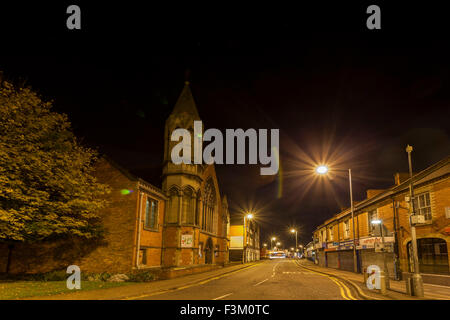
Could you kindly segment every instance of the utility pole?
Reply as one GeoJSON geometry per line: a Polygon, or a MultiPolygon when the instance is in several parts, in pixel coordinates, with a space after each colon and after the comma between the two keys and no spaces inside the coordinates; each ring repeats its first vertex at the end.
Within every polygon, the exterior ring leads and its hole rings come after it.
{"type": "Polygon", "coordinates": [[[298,244],[297,235],[297,230],[295,231],[296,245],[296,250],[298,248],[298,244]]]}
{"type": "Polygon", "coordinates": [[[354,212],[353,198],[352,191],[352,184],[351,169],[348,169],[349,175],[350,198],[351,210],[352,221],[353,231],[353,256],[354,272],[357,273],[358,271],[357,264],[356,245],[355,225],[354,212]]]}
{"type": "Polygon", "coordinates": [[[243,246],[242,261],[244,265],[246,261],[246,257],[247,239],[246,220],[246,219],[245,215],[244,217],[243,232],[243,246]]]}
{"type": "Polygon", "coordinates": [[[382,241],[383,257],[384,278],[384,288],[385,290],[390,289],[390,284],[389,275],[386,258],[386,249],[384,236],[383,227],[384,229],[383,222],[381,219],[380,228],[380,233],[382,241]]]}
{"type": "Polygon", "coordinates": [[[411,230],[411,240],[413,260],[413,265],[412,288],[412,295],[420,297],[423,297],[424,295],[423,281],[419,271],[418,249],[417,247],[416,230],[415,225],[412,220],[412,217],[415,216],[414,195],[413,182],[412,175],[412,171],[411,152],[413,151],[413,147],[407,144],[406,151],[408,154],[409,173],[410,181],[409,189],[410,197],[410,214],[409,218],[411,230]]]}

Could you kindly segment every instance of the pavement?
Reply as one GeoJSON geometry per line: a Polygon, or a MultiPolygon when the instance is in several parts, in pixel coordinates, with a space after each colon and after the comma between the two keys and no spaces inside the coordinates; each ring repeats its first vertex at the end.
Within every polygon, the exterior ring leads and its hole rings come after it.
{"type": "MultiPolygon", "coordinates": [[[[212,271],[177,278],[90,291],[80,291],[61,295],[34,297],[29,299],[64,300],[418,300],[418,298],[406,295],[400,283],[391,283],[391,290],[384,296],[376,292],[368,290],[365,286],[362,275],[344,271],[320,267],[307,260],[287,259],[274,259],[245,264],[232,265],[212,271]]],[[[438,288],[432,287],[434,291],[430,293],[428,285],[425,290],[427,299],[450,299],[450,288],[438,288]],[[449,289],[448,296],[443,290],[449,289]]]]}
{"type": "MultiPolygon", "coordinates": [[[[307,260],[300,260],[297,262],[306,268],[336,276],[349,282],[354,285],[357,285],[365,295],[368,295],[371,299],[384,300],[417,300],[418,298],[407,295],[407,293],[405,281],[389,280],[390,288],[385,296],[383,296],[367,289],[364,280],[364,276],[361,274],[340,270],[330,268],[320,267],[307,260]]],[[[450,286],[444,286],[424,283],[424,297],[418,300],[450,300],[450,286]]]]}

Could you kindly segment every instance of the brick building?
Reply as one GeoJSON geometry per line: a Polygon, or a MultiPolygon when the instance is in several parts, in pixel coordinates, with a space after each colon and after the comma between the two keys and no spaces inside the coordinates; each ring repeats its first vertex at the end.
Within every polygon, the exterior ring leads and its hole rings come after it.
{"type": "MultiPolygon", "coordinates": [[[[400,278],[406,273],[411,272],[411,242],[409,216],[409,175],[397,173],[394,177],[395,185],[385,190],[367,190],[367,199],[354,204],[357,258],[359,271],[372,264],[383,265],[383,249],[385,253],[390,277],[400,278]],[[381,220],[382,224],[371,224],[372,220],[381,220]],[[385,241],[384,250],[382,247],[382,233],[385,241]]],[[[416,213],[421,217],[416,226],[420,269],[425,282],[438,283],[444,280],[450,282],[449,258],[450,240],[450,156],[414,175],[413,179],[416,213]]],[[[315,252],[315,260],[319,265],[353,271],[353,227],[350,209],[345,209],[316,228],[313,238],[313,244],[315,252]]]]}
{"type": "MultiPolygon", "coordinates": [[[[107,208],[98,213],[106,232],[104,238],[98,241],[56,241],[31,245],[18,245],[11,256],[10,273],[37,273],[66,268],[73,264],[80,266],[82,272],[94,272],[125,273],[140,269],[153,270],[162,277],[170,277],[207,270],[228,263],[229,240],[228,235],[230,220],[227,198],[221,194],[215,171],[214,164],[185,164],[175,165],[170,158],[172,147],[177,143],[170,140],[173,129],[183,128],[193,131],[193,120],[201,120],[187,82],[176,104],[165,125],[164,161],[162,174],[161,189],[134,175],[107,157],[103,157],[98,161],[94,174],[100,182],[110,185],[112,192],[106,197],[110,204],[107,208]]],[[[8,247],[0,244],[0,255],[7,257],[8,247]]],[[[7,268],[5,259],[0,259],[0,270],[7,268]]]]}
{"type": "Polygon", "coordinates": [[[230,261],[243,261],[247,262],[260,260],[260,228],[257,222],[253,219],[245,219],[245,225],[244,222],[244,217],[240,214],[235,214],[231,216],[230,237],[230,261]]]}
{"type": "Polygon", "coordinates": [[[171,153],[173,146],[177,143],[170,140],[171,133],[174,129],[183,128],[191,132],[191,145],[194,146],[194,121],[200,119],[188,82],[187,82],[177,102],[173,111],[166,122],[164,136],[165,140],[162,189],[168,198],[163,239],[163,254],[162,261],[164,266],[184,266],[220,264],[228,263],[228,249],[229,245],[227,237],[228,226],[230,221],[227,198],[221,195],[215,171],[214,164],[193,164],[194,151],[191,153],[192,159],[191,164],[183,164],[175,165],[171,160],[171,153]]]}

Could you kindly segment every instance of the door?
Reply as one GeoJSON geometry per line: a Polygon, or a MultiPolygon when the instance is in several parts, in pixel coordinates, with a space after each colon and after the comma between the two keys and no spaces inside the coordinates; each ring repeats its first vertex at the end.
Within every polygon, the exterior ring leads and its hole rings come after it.
{"type": "Polygon", "coordinates": [[[205,251],[205,263],[208,264],[212,264],[213,256],[213,246],[212,239],[209,237],[206,242],[205,251]]]}

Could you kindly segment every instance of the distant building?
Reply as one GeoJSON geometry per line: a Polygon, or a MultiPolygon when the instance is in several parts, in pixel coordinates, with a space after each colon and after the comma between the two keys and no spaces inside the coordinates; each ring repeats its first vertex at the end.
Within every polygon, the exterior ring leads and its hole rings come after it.
{"type": "Polygon", "coordinates": [[[261,246],[260,253],[260,259],[268,259],[269,257],[270,252],[267,248],[263,246],[262,248],[261,246]]]}
{"type": "Polygon", "coordinates": [[[260,228],[257,222],[253,219],[245,219],[245,228],[244,225],[244,216],[241,214],[236,214],[231,216],[230,237],[230,251],[229,253],[230,261],[237,261],[248,262],[260,260],[260,228]]]}
{"type": "MultiPolygon", "coordinates": [[[[395,185],[385,190],[367,190],[367,199],[354,204],[357,258],[359,273],[372,264],[383,265],[383,249],[386,252],[390,277],[401,278],[403,274],[411,272],[412,263],[409,212],[409,175],[396,173],[394,177],[395,185]],[[386,243],[382,249],[381,229],[386,243]],[[382,224],[371,224],[375,220],[381,220],[382,224]]],[[[448,277],[441,277],[437,275],[450,275],[449,262],[450,234],[450,156],[414,175],[413,179],[415,199],[414,203],[418,220],[416,226],[420,271],[423,275],[424,282],[435,283],[450,282],[448,277]]],[[[319,265],[353,271],[353,227],[350,209],[346,209],[327,220],[314,231],[314,251],[319,265]]]]}

